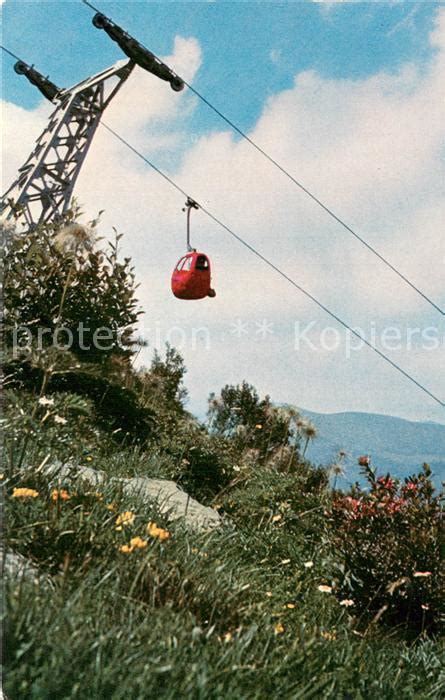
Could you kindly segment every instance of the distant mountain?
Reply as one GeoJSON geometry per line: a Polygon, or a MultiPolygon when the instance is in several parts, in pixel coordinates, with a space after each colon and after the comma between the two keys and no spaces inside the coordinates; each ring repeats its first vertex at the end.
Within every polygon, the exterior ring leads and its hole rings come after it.
{"type": "Polygon", "coordinates": [[[346,474],[339,484],[343,486],[361,479],[357,459],[361,455],[370,454],[373,465],[380,474],[389,471],[400,479],[418,471],[425,461],[431,466],[436,486],[445,480],[445,426],[437,423],[429,422],[415,422],[395,417],[377,414],[352,412],[328,414],[321,414],[299,409],[301,414],[308,417],[316,426],[319,432],[318,436],[308,447],[307,456],[313,463],[328,464],[336,460],[339,450],[347,451],[346,474]]]}

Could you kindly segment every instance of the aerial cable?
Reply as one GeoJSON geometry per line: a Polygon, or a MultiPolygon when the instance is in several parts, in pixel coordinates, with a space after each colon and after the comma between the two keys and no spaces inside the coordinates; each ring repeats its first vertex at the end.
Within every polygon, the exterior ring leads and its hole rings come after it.
{"type": "Polygon", "coordinates": [[[17,56],[2,45],[1,49],[18,61],[14,64],[14,70],[17,74],[24,75],[48,100],[53,102],[57,95],[60,93],[61,89],[46,77],[44,76],[32,66],[30,66],[23,61],[17,56]]]}
{"type": "Polygon", "coordinates": [[[440,405],[445,407],[445,403],[402,368],[374,345],[355,330],[299,284],[265,256],[225,224],[206,208],[199,204],[183,189],[170,177],[127,141],[109,126],[101,120],[100,124],[147,164],[174,188],[189,200],[195,204],[212,220],[261,260],[299,291],[313,302],[326,313],[371,349],[400,373],[440,405]]]}
{"type": "Polygon", "coordinates": [[[95,7],[89,2],[86,0],[82,0],[82,2],[96,12],[100,12],[100,10],[99,10],[95,7]]]}
{"type": "MultiPolygon", "coordinates": [[[[428,303],[440,313],[445,316],[445,311],[413,283],[386,258],[336,214],[314,194],[298,180],[276,160],[271,156],[252,139],[247,134],[225,115],[188,82],[181,78],[184,85],[225,122],[283,174],[296,186],[317,204],[330,216],[361,243],[400,278],[415,291],[428,303]]],[[[86,0],[81,1],[95,11],[101,12],[86,0]]],[[[154,53],[156,59],[161,61],[154,53]]]]}
{"type": "Polygon", "coordinates": [[[0,45],[0,47],[4,52],[8,54],[12,57],[18,61],[21,61],[21,59],[16,55],[12,52],[10,51],[2,45],[0,45]]]}
{"type": "Polygon", "coordinates": [[[326,205],[263,149],[219,110],[215,107],[202,95],[197,90],[184,80],[184,84],[200,99],[232,128],[236,132],[240,135],[248,142],[261,154],[324,210],[329,215],[358,240],[370,251],[375,255],[388,267],[425,300],[444,316],[445,311],[441,308],[413,283],[388,260],[338,216],[326,205]]]}

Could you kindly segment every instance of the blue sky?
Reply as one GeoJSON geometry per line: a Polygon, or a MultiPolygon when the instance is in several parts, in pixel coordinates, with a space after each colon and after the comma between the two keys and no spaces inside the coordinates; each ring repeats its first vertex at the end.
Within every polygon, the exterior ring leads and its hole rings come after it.
{"type": "MultiPolygon", "coordinates": [[[[275,157],[438,303],[443,299],[444,225],[443,191],[445,11],[441,3],[219,2],[100,2],[93,3],[159,56],[164,57],[202,93],[275,157]]],[[[113,225],[125,233],[123,248],[135,261],[145,319],[141,330],[151,347],[141,359],[148,363],[152,347],[168,339],[179,346],[186,360],[191,410],[203,414],[207,395],[229,382],[249,381],[276,400],[322,412],[355,410],[382,412],[418,420],[444,420],[440,408],[365,348],[348,357],[344,339],[334,351],[319,346],[323,331],[332,339],[334,323],[197,212],[193,220],[193,239],[212,256],[217,298],[190,305],[172,298],[168,287],[171,270],[184,248],[183,199],[104,131],[98,131],[77,185],[77,195],[91,217],[104,208],[101,233],[107,236],[113,225]],[[295,341],[296,326],[310,324],[315,347],[295,341]],[[192,339],[198,327],[210,341],[192,339]]],[[[362,247],[236,136],[210,111],[186,91],[173,94],[169,86],[137,69],[107,111],[104,120],[161,166],[190,193],[353,326],[362,328],[368,338],[395,326],[405,341],[387,354],[438,395],[445,395],[443,346],[431,350],[415,336],[413,343],[405,342],[409,332],[432,329],[439,334],[440,317],[362,247]]],[[[62,86],[73,84],[122,58],[119,48],[91,24],[92,12],[79,1],[5,0],[1,6],[4,45],[62,86]]],[[[13,60],[3,55],[4,186],[10,183],[45,124],[51,108],[30,84],[12,71],[13,60]]]]}
{"type": "MultiPolygon", "coordinates": [[[[195,87],[221,105],[245,128],[250,128],[259,115],[265,100],[269,95],[291,86],[296,73],[310,68],[325,77],[359,79],[382,70],[396,71],[403,62],[428,60],[433,50],[424,40],[432,28],[437,2],[383,2],[332,4],[312,2],[168,2],[127,1],[113,2],[97,0],[95,5],[158,55],[169,55],[175,34],[196,37],[206,57],[194,82],[195,87]]],[[[3,41],[8,48],[49,76],[57,85],[66,86],[122,58],[119,47],[91,25],[92,11],[78,0],[7,0],[3,7],[3,41]]],[[[3,97],[31,109],[39,102],[39,94],[11,72],[11,59],[3,55],[4,66],[3,97]]],[[[195,116],[195,129],[207,129],[218,125],[214,116],[202,107],[195,116]]]]}

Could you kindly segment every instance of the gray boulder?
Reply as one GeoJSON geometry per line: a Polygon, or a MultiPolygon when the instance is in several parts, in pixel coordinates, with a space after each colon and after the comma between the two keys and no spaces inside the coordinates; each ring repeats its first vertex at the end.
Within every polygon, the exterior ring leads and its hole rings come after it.
{"type": "Polygon", "coordinates": [[[39,585],[42,576],[37,567],[34,566],[27,558],[20,554],[9,550],[4,551],[2,547],[1,554],[1,573],[4,578],[16,581],[18,580],[25,579],[39,585]]]}
{"type": "Polygon", "coordinates": [[[162,513],[171,520],[183,518],[187,524],[195,529],[202,530],[212,529],[222,524],[221,518],[217,511],[209,507],[204,506],[183,491],[179,489],[176,483],[172,481],[159,479],[152,479],[145,477],[137,477],[135,478],[122,480],[125,484],[123,489],[126,494],[143,501],[150,500],[156,501],[162,513]]]}
{"type": "Polygon", "coordinates": [[[142,502],[152,501],[156,502],[161,512],[171,521],[182,519],[186,525],[195,530],[202,531],[209,530],[222,525],[222,520],[217,511],[209,507],[204,506],[180,489],[174,481],[144,477],[126,478],[109,478],[105,472],[78,465],[56,463],[45,467],[45,473],[52,478],[66,481],[82,480],[95,488],[103,486],[108,483],[120,483],[124,493],[142,502]]]}

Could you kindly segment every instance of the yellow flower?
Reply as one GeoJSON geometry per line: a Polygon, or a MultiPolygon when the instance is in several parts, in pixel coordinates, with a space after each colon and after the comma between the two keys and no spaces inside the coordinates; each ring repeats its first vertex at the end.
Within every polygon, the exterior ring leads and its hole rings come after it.
{"type": "Polygon", "coordinates": [[[332,592],[332,587],[327,585],[319,585],[318,588],[319,592],[330,593],[332,592]]]}
{"type": "Polygon", "coordinates": [[[119,551],[126,554],[131,553],[137,549],[143,549],[148,546],[148,542],[142,538],[138,536],[131,538],[130,543],[123,545],[119,547],[119,551]]]}
{"type": "Polygon", "coordinates": [[[123,528],[123,526],[127,526],[132,524],[134,522],[135,516],[131,511],[126,511],[118,515],[116,519],[116,530],[121,531],[123,528]]]}
{"type": "Polygon", "coordinates": [[[149,522],[147,525],[147,531],[150,536],[158,539],[162,542],[170,538],[170,534],[166,529],[160,528],[153,522],[149,522]]]}
{"type": "Polygon", "coordinates": [[[273,595],[271,591],[268,591],[264,594],[268,597],[272,597],[272,595],[273,595]]]}
{"type": "Polygon", "coordinates": [[[263,425],[262,427],[262,424],[256,424],[255,427],[255,429],[259,429],[258,430],[262,429],[263,425]]]}
{"type": "Polygon", "coordinates": [[[93,457],[89,456],[87,456],[86,459],[86,461],[91,462],[93,459],[93,457]]]}
{"type": "Polygon", "coordinates": [[[22,488],[14,488],[13,490],[12,497],[15,498],[35,498],[39,496],[39,492],[33,489],[21,487],[22,488]]]}
{"type": "Polygon", "coordinates": [[[279,622],[275,624],[274,629],[276,635],[284,633],[285,630],[283,625],[281,625],[283,624],[279,622]]]}
{"type": "Polygon", "coordinates": [[[71,497],[68,492],[68,491],[64,489],[58,490],[56,489],[51,492],[51,498],[55,503],[59,500],[63,500],[65,501],[70,499],[71,497]]]}
{"type": "Polygon", "coordinates": [[[115,502],[108,504],[107,503],[106,508],[109,510],[113,512],[115,512],[117,510],[117,506],[115,502]]]}
{"type": "Polygon", "coordinates": [[[286,606],[289,609],[293,609],[295,608],[295,604],[291,603],[287,603],[286,606]]]}
{"type": "Polygon", "coordinates": [[[331,630],[333,631],[327,631],[321,632],[321,637],[329,641],[333,641],[337,639],[337,635],[335,630],[331,630]]]}
{"type": "Polygon", "coordinates": [[[122,545],[119,549],[120,552],[125,553],[130,553],[134,550],[133,549],[130,545],[122,545]]]}
{"type": "Polygon", "coordinates": [[[282,515],[281,514],[277,514],[272,517],[272,522],[277,522],[281,520],[282,519],[282,515]]]}

